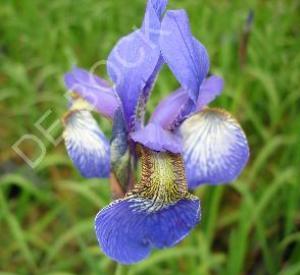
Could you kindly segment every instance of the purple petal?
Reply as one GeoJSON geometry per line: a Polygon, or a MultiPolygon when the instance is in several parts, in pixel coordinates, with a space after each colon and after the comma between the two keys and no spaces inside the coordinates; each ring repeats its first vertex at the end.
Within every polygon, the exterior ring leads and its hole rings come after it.
{"type": "Polygon", "coordinates": [[[143,222],[144,215],[141,213],[134,213],[130,207],[128,199],[113,202],[98,213],[95,219],[95,229],[97,238],[100,246],[106,255],[114,260],[124,264],[131,264],[139,261],[145,258],[149,255],[150,251],[149,243],[146,241],[143,222]]]}
{"type": "Polygon", "coordinates": [[[169,0],[148,0],[144,18],[143,23],[141,29],[146,36],[152,41],[157,41],[159,37],[160,31],[160,26],[161,18],[166,9],[167,4],[169,0]]]}
{"type": "Polygon", "coordinates": [[[163,100],[161,101],[154,111],[150,120],[151,122],[159,125],[165,129],[171,128],[170,127],[183,110],[184,107],[188,101],[188,95],[185,90],[181,88],[174,92],[163,100]]]}
{"type": "Polygon", "coordinates": [[[197,111],[201,111],[204,107],[214,100],[216,97],[220,95],[223,89],[224,85],[224,80],[220,77],[213,75],[204,80],[200,88],[199,97],[197,103],[197,111]]]}
{"type": "Polygon", "coordinates": [[[192,199],[182,199],[175,204],[167,208],[162,209],[158,214],[159,217],[154,217],[147,222],[147,226],[149,229],[149,238],[152,244],[156,247],[161,249],[162,248],[173,246],[185,238],[190,231],[200,220],[200,203],[198,199],[193,196],[192,199]]]}
{"type": "Polygon", "coordinates": [[[207,74],[209,69],[209,60],[207,52],[204,46],[193,37],[191,33],[188,18],[184,10],[176,10],[174,11],[168,11],[165,16],[162,22],[160,39],[160,43],[162,54],[166,62],[182,86],[188,93],[191,100],[196,104],[198,98],[200,86],[207,74]]]}
{"type": "Polygon", "coordinates": [[[181,137],[171,132],[164,129],[158,125],[153,123],[149,123],[146,127],[132,133],[131,136],[132,140],[141,144],[151,149],[156,151],[163,152],[167,151],[175,153],[182,153],[182,142],[181,137]]]}
{"type": "Polygon", "coordinates": [[[247,162],[249,157],[249,150],[246,136],[238,123],[229,113],[216,109],[207,109],[189,118],[184,122],[180,129],[182,134],[184,145],[184,150],[183,154],[186,168],[186,173],[189,187],[194,188],[203,183],[217,184],[231,182],[241,173],[247,162]]]}
{"type": "MultiPolygon", "coordinates": [[[[160,20],[166,8],[168,0],[152,0],[148,2],[145,17],[143,22],[142,29],[146,36],[157,45],[159,37],[160,31],[160,20]]],[[[160,54],[160,56],[154,69],[154,70],[146,82],[141,95],[139,99],[137,110],[137,120],[144,122],[145,109],[146,105],[155,82],[158,74],[164,64],[164,60],[160,54]]]]}
{"type": "Polygon", "coordinates": [[[105,178],[109,176],[110,168],[109,143],[93,118],[89,111],[81,110],[83,111],[71,111],[65,118],[65,129],[63,135],[68,153],[74,164],[85,178],[105,178]]]}
{"type": "MultiPolygon", "coordinates": [[[[167,97],[159,103],[152,115],[150,121],[161,126],[165,129],[171,129],[178,125],[188,116],[195,111],[189,99],[187,92],[182,88],[181,88],[176,91],[172,93],[167,97]]],[[[200,111],[220,94],[223,88],[224,84],[222,78],[217,76],[212,76],[204,80],[200,88],[199,98],[198,98],[196,111],[200,111]]]]}
{"type": "Polygon", "coordinates": [[[106,81],[82,69],[75,68],[68,73],[66,73],[64,78],[67,89],[73,92],[77,93],[83,98],[100,113],[105,116],[112,118],[115,111],[118,107],[119,103],[118,99],[113,90],[106,81]]]}
{"type": "Polygon", "coordinates": [[[169,205],[157,211],[151,212],[147,211],[147,204],[152,205],[153,202],[136,197],[128,197],[128,198],[114,202],[99,212],[95,219],[95,230],[98,241],[103,251],[107,256],[120,263],[125,264],[132,264],[142,260],[148,256],[152,247],[161,248],[173,246],[184,238],[199,221],[200,217],[200,204],[198,199],[182,199],[172,205],[169,205]]]}
{"type": "Polygon", "coordinates": [[[149,0],[148,3],[142,28],[137,30],[125,37],[119,40],[108,57],[108,63],[107,65],[108,73],[116,85],[116,90],[122,102],[127,123],[129,125],[129,129],[134,129],[139,126],[136,120],[136,113],[139,100],[140,100],[143,89],[148,86],[152,86],[152,83],[147,83],[149,79],[155,79],[155,75],[159,71],[160,51],[158,44],[160,25],[160,17],[166,6],[166,1],[149,0]]]}
{"type": "Polygon", "coordinates": [[[143,124],[146,108],[146,104],[149,98],[153,87],[156,80],[158,74],[164,64],[164,61],[161,55],[152,74],[149,78],[145,84],[144,88],[143,88],[141,96],[140,96],[137,108],[136,115],[137,120],[141,121],[143,124]]]}

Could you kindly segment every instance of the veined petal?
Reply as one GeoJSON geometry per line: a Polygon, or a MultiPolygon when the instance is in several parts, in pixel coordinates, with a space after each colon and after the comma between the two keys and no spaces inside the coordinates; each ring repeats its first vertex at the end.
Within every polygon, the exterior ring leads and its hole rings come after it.
{"type": "Polygon", "coordinates": [[[107,256],[120,263],[125,264],[132,264],[146,258],[150,252],[150,246],[145,237],[145,227],[143,224],[144,215],[141,213],[133,212],[130,206],[128,199],[115,201],[100,211],[95,218],[95,228],[96,234],[100,247],[107,256]]]}
{"type": "Polygon", "coordinates": [[[189,233],[191,229],[195,227],[200,220],[200,202],[198,198],[192,195],[190,198],[181,199],[175,204],[163,209],[159,211],[157,217],[153,216],[153,218],[148,220],[149,238],[154,247],[160,248],[164,248],[176,245],[179,242],[185,238],[189,233]]]}
{"type": "Polygon", "coordinates": [[[64,77],[65,84],[68,90],[79,94],[83,98],[100,113],[106,117],[113,118],[114,112],[119,106],[119,101],[112,87],[104,80],[82,69],[77,68],[73,68],[70,72],[66,73],[64,77]]]}
{"type": "Polygon", "coordinates": [[[187,91],[190,98],[194,103],[196,105],[199,93],[200,86],[207,74],[209,69],[209,60],[207,52],[204,46],[192,36],[190,29],[189,22],[186,12],[183,10],[175,10],[173,11],[168,11],[162,21],[160,40],[161,51],[165,61],[172,71],[180,83],[183,88],[187,91]]]}
{"type": "Polygon", "coordinates": [[[153,150],[161,152],[170,151],[168,152],[178,153],[182,152],[182,142],[181,137],[167,130],[163,129],[159,124],[149,123],[146,127],[132,133],[131,136],[132,140],[141,144],[153,150]]]}
{"type": "Polygon", "coordinates": [[[246,137],[238,122],[228,113],[224,111],[216,109],[205,109],[205,110],[193,116],[184,122],[180,129],[183,138],[184,146],[184,150],[183,154],[184,158],[188,183],[190,188],[194,188],[203,183],[218,184],[233,181],[241,172],[247,163],[249,156],[249,150],[246,137]]]}
{"type": "Polygon", "coordinates": [[[161,248],[173,246],[185,237],[194,226],[199,222],[200,216],[200,203],[197,197],[190,195],[187,191],[183,160],[180,154],[162,153],[152,151],[138,144],[137,149],[137,154],[139,162],[139,171],[138,182],[134,188],[124,199],[114,202],[107,207],[100,211],[95,220],[95,228],[97,237],[100,245],[104,253],[113,259],[124,264],[131,264],[140,261],[148,256],[152,248],[161,248]]]}
{"type": "Polygon", "coordinates": [[[148,3],[142,28],[137,30],[125,37],[119,40],[115,47],[113,49],[108,58],[107,70],[111,78],[116,85],[116,90],[122,102],[126,121],[128,125],[129,130],[139,127],[140,122],[136,120],[136,116],[139,100],[145,100],[144,97],[147,97],[148,92],[148,87],[151,87],[156,75],[160,68],[160,50],[158,44],[160,25],[160,17],[164,10],[166,5],[166,1],[149,0],[148,3]],[[145,92],[145,96],[141,94],[145,92]],[[148,82],[149,78],[152,81],[148,82]]]}
{"type": "Polygon", "coordinates": [[[130,197],[125,199],[114,202],[99,212],[95,219],[95,229],[97,238],[100,246],[106,255],[116,261],[123,264],[132,264],[144,259],[149,255],[152,248],[163,248],[173,246],[184,238],[199,221],[200,215],[200,203],[196,198],[192,199],[183,199],[172,205],[154,212],[149,212],[143,208],[150,202],[146,200],[134,197],[130,197]]]}
{"type": "Polygon", "coordinates": [[[63,135],[68,153],[74,164],[85,178],[92,178],[97,177],[101,178],[109,176],[110,165],[109,148],[109,143],[99,128],[96,122],[89,111],[85,110],[70,111],[64,118],[65,129],[63,135]]]}
{"type": "Polygon", "coordinates": [[[197,103],[197,111],[201,111],[204,107],[214,100],[216,97],[220,95],[222,91],[224,86],[224,79],[218,76],[212,75],[204,80],[201,86],[197,103]]]}

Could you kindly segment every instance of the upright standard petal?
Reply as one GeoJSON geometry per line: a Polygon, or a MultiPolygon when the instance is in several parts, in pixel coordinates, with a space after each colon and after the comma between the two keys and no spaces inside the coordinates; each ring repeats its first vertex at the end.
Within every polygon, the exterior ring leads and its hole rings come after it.
{"type": "Polygon", "coordinates": [[[138,103],[136,110],[136,120],[141,122],[141,124],[143,124],[146,110],[146,105],[150,96],[152,89],[156,80],[158,74],[164,64],[164,60],[163,59],[161,55],[152,74],[149,78],[145,84],[145,85],[139,98],[138,103]]]}
{"type": "Polygon", "coordinates": [[[247,163],[249,156],[249,150],[246,137],[238,122],[228,113],[224,111],[216,109],[205,109],[205,110],[193,116],[184,122],[180,129],[183,137],[184,146],[184,150],[183,154],[185,163],[188,186],[194,188],[201,184],[206,183],[215,184],[226,183],[234,180],[241,172],[247,163]]]}
{"type": "Polygon", "coordinates": [[[68,90],[76,93],[84,99],[100,113],[106,117],[113,118],[114,113],[119,106],[120,105],[119,100],[115,92],[111,86],[104,80],[82,69],[77,68],[73,68],[70,72],[66,73],[64,78],[65,84],[68,90]]]}
{"type": "Polygon", "coordinates": [[[149,123],[146,127],[132,133],[131,136],[132,140],[141,144],[155,151],[164,152],[168,151],[174,153],[182,153],[182,142],[181,137],[167,130],[163,129],[159,124],[149,123]]]}
{"type": "Polygon", "coordinates": [[[97,237],[100,245],[103,251],[106,255],[119,262],[125,264],[131,264],[140,261],[148,256],[152,248],[163,248],[172,246],[182,240],[199,221],[200,217],[200,204],[198,199],[187,192],[186,182],[182,157],[178,154],[164,153],[154,152],[138,144],[137,153],[139,161],[140,170],[138,182],[132,191],[124,199],[114,202],[107,207],[100,211],[95,220],[95,228],[97,237]]]}
{"type": "Polygon", "coordinates": [[[77,110],[68,112],[64,119],[65,129],[63,135],[68,153],[74,164],[85,178],[92,178],[96,177],[103,178],[109,176],[110,168],[109,143],[99,128],[96,122],[88,110],[77,110]]]}
{"type": "Polygon", "coordinates": [[[183,10],[177,10],[173,11],[168,11],[163,19],[161,27],[160,44],[161,50],[165,61],[176,77],[185,91],[187,91],[190,98],[194,103],[196,105],[198,98],[200,87],[209,70],[209,60],[207,52],[204,46],[192,36],[190,29],[189,22],[186,12],[183,10]]]}
{"type": "Polygon", "coordinates": [[[160,24],[162,16],[165,11],[167,6],[168,0],[148,0],[144,18],[143,23],[141,29],[147,37],[149,40],[154,41],[158,40],[160,32],[160,24]]]}
{"type": "Polygon", "coordinates": [[[113,49],[109,56],[107,65],[108,73],[116,85],[116,90],[122,102],[126,120],[129,130],[134,129],[139,126],[140,122],[136,120],[136,114],[139,100],[145,100],[140,96],[145,97],[142,93],[145,88],[145,94],[149,93],[148,87],[152,87],[152,82],[155,78],[156,73],[159,71],[160,65],[160,50],[158,44],[160,25],[160,17],[164,10],[166,5],[166,1],[149,0],[148,3],[142,28],[137,30],[118,41],[117,45],[113,49]]]}
{"type": "MultiPolygon", "coordinates": [[[[166,8],[168,0],[151,0],[147,2],[147,7],[142,27],[141,29],[145,36],[153,43],[157,46],[160,33],[160,20],[166,8]]],[[[146,104],[149,98],[158,74],[164,64],[164,60],[161,55],[160,55],[155,67],[152,73],[146,82],[143,88],[138,100],[138,104],[136,110],[136,119],[142,123],[144,122],[144,119],[146,104]]]]}

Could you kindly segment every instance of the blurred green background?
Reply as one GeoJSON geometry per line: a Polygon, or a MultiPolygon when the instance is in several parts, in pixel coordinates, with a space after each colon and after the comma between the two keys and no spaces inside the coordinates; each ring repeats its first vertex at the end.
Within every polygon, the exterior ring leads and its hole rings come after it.
{"type": "MultiPolygon", "coordinates": [[[[96,0],[0,0],[0,232],[0,274],[119,274],[179,274],[200,275],[205,274],[281,274],[287,275],[300,274],[300,193],[299,189],[300,139],[300,1],[259,0],[239,1],[235,0],[205,1],[192,0],[178,1],[169,0],[169,8],[185,8],[189,14],[194,34],[207,48],[211,58],[211,71],[224,77],[227,84],[223,95],[212,104],[229,110],[238,118],[248,136],[251,149],[251,158],[246,169],[237,181],[230,185],[216,187],[204,186],[195,191],[202,201],[202,221],[185,240],[172,249],[156,251],[146,260],[123,270],[103,255],[99,248],[94,234],[93,221],[95,214],[110,201],[110,190],[106,180],[87,180],[80,177],[68,158],[63,144],[54,147],[34,124],[41,118],[45,118],[42,124],[45,129],[59,119],[66,109],[65,91],[62,80],[63,74],[75,64],[88,69],[96,62],[105,59],[116,41],[141,23],[146,1],[96,0]],[[25,134],[35,135],[46,147],[46,154],[42,161],[35,169],[31,169],[10,147],[25,134]],[[245,22],[250,8],[255,12],[255,18],[247,48],[247,57],[242,68],[239,54],[245,22]]],[[[178,85],[168,70],[164,69],[159,78],[149,104],[149,111],[153,110],[159,99],[166,95],[178,85]]],[[[20,145],[21,150],[32,159],[41,155],[36,144],[27,140],[20,145]]],[[[58,137],[63,129],[57,123],[52,135],[58,137]]],[[[100,121],[109,136],[109,122],[100,121]]],[[[104,65],[97,72],[105,77],[104,65]]]]}

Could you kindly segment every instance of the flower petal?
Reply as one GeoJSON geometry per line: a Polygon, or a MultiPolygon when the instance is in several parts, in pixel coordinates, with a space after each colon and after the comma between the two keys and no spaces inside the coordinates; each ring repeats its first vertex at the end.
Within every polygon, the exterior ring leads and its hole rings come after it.
{"type": "MultiPolygon", "coordinates": [[[[172,93],[159,103],[152,115],[150,121],[161,126],[165,129],[171,129],[178,125],[195,111],[192,103],[189,99],[187,92],[183,88],[179,88],[178,90],[172,93]]],[[[198,98],[196,111],[200,111],[208,104],[215,99],[215,97],[219,95],[223,89],[224,83],[222,78],[214,75],[204,80],[200,87],[199,99],[198,98]]]]}
{"type": "Polygon", "coordinates": [[[197,104],[197,111],[201,111],[204,107],[214,100],[216,97],[220,95],[223,89],[224,85],[224,81],[221,77],[213,75],[203,81],[202,85],[201,85],[198,99],[197,104]]]}
{"type": "Polygon", "coordinates": [[[183,10],[176,10],[172,11],[168,11],[165,16],[162,22],[161,28],[160,43],[162,54],[166,62],[182,86],[188,93],[191,100],[196,104],[198,98],[200,86],[207,74],[209,69],[209,60],[207,52],[204,46],[193,37],[190,30],[189,21],[186,12],[183,10]]]}
{"type": "Polygon", "coordinates": [[[150,77],[154,70],[159,58],[159,51],[158,47],[152,48],[147,41],[141,39],[141,32],[138,30],[126,37],[121,39],[113,50],[109,57],[108,70],[111,77],[116,84],[116,90],[122,102],[127,123],[129,125],[129,129],[135,128],[135,119],[136,109],[141,91],[143,90],[146,80],[150,77]],[[117,71],[118,77],[114,75],[117,71]]]}
{"type": "Polygon", "coordinates": [[[98,241],[104,253],[109,257],[123,264],[131,264],[139,261],[147,257],[150,252],[150,247],[145,238],[145,235],[143,221],[144,216],[143,213],[134,213],[130,207],[130,203],[127,198],[124,200],[115,201],[101,210],[97,215],[95,219],[95,230],[98,241]]]}
{"type": "Polygon", "coordinates": [[[115,201],[100,211],[95,219],[95,229],[98,241],[104,253],[109,257],[123,264],[132,264],[142,260],[148,256],[152,247],[161,248],[173,246],[184,238],[195,225],[199,222],[200,216],[200,205],[199,200],[194,197],[191,199],[180,199],[177,203],[173,204],[154,212],[149,212],[145,209],[145,205],[152,202],[135,197],[129,197],[122,200],[115,201]]]}
{"type": "Polygon", "coordinates": [[[151,244],[158,248],[163,248],[173,246],[185,238],[190,231],[200,220],[200,202],[195,196],[191,196],[191,199],[182,199],[175,204],[163,209],[154,215],[152,219],[149,219],[147,225],[149,229],[149,237],[151,244]]]}
{"type": "Polygon", "coordinates": [[[183,108],[188,101],[188,96],[185,90],[181,88],[171,94],[159,103],[159,104],[156,108],[151,117],[150,122],[157,124],[166,129],[170,128],[170,127],[183,110],[183,108]]]}
{"type": "Polygon", "coordinates": [[[166,9],[167,4],[169,0],[148,0],[144,18],[143,23],[141,29],[149,39],[153,41],[158,40],[160,32],[160,30],[159,32],[160,26],[161,18],[166,9]]]}
{"type": "Polygon", "coordinates": [[[144,122],[145,113],[146,109],[146,105],[151,93],[152,89],[157,78],[157,76],[159,72],[164,64],[164,61],[161,55],[152,74],[149,78],[145,84],[144,89],[143,87],[142,93],[138,101],[138,104],[136,110],[136,119],[142,123],[144,122]]]}
{"type": "MultiPolygon", "coordinates": [[[[149,0],[147,4],[147,8],[142,27],[141,29],[148,38],[157,45],[159,37],[160,31],[160,20],[166,8],[168,0],[149,0]]],[[[143,123],[144,119],[146,105],[155,82],[158,74],[164,64],[164,60],[160,54],[159,58],[155,67],[152,73],[146,82],[141,94],[139,98],[136,114],[137,116],[137,120],[143,123]]]]}
{"type": "Polygon", "coordinates": [[[224,111],[216,109],[207,109],[193,116],[184,122],[180,129],[183,137],[184,147],[184,153],[183,153],[186,169],[186,173],[189,187],[194,188],[203,183],[218,184],[233,181],[241,172],[247,163],[249,155],[249,150],[246,136],[238,123],[230,114],[224,111]]]}
{"type": "Polygon", "coordinates": [[[146,127],[132,133],[131,136],[132,140],[141,144],[153,150],[161,152],[170,151],[168,152],[178,153],[182,152],[182,142],[180,137],[174,133],[173,133],[162,128],[159,124],[149,123],[146,127]]]}
{"type": "Polygon", "coordinates": [[[82,69],[77,68],[73,68],[70,72],[66,73],[64,78],[67,89],[74,92],[79,94],[83,98],[100,113],[107,117],[112,118],[115,111],[119,106],[119,101],[113,89],[109,85],[106,81],[82,69]]]}
{"type": "Polygon", "coordinates": [[[68,153],[74,164],[79,170],[82,175],[87,178],[100,177],[98,178],[108,177],[110,168],[109,143],[93,118],[89,111],[83,110],[79,111],[70,111],[66,116],[64,120],[65,128],[63,135],[68,153]]]}
{"type": "Polygon", "coordinates": [[[116,85],[116,90],[122,102],[125,116],[129,129],[135,129],[139,124],[136,120],[136,115],[138,103],[142,92],[145,86],[152,86],[152,83],[147,83],[148,79],[155,79],[155,75],[159,71],[160,55],[160,50],[158,44],[160,25],[160,17],[164,10],[166,5],[166,1],[149,0],[148,3],[142,28],[135,31],[119,40],[115,47],[113,49],[108,58],[107,70],[109,75],[116,85]]]}

